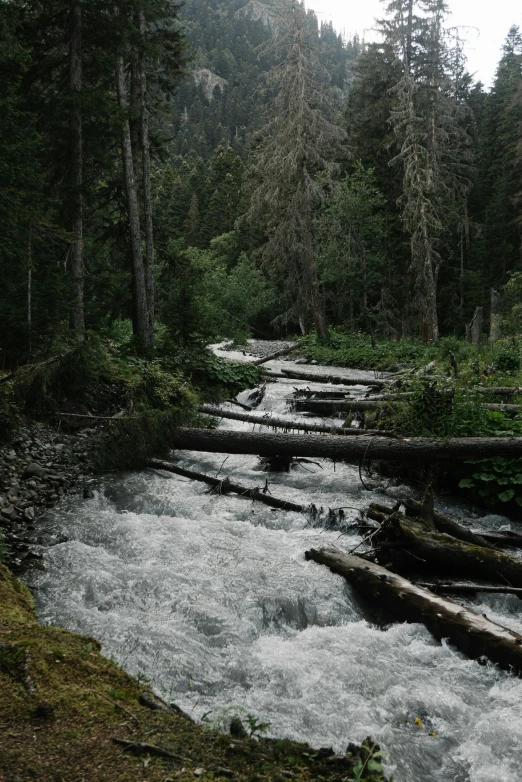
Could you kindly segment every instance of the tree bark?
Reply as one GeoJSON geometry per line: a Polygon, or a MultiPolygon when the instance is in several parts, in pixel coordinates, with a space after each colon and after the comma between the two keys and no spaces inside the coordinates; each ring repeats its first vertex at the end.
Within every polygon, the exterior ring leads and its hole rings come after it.
{"type": "Polygon", "coordinates": [[[478,438],[451,438],[447,439],[425,438],[347,437],[327,435],[265,433],[254,433],[188,428],[180,428],[174,437],[172,447],[178,449],[224,453],[254,454],[263,456],[280,455],[325,457],[335,460],[356,461],[362,458],[370,460],[391,460],[429,462],[489,458],[498,456],[522,458],[522,437],[478,438]]]}
{"type": "Polygon", "coordinates": [[[83,229],[83,145],[81,95],[82,89],[82,9],[78,0],[71,0],[70,9],[70,42],[69,75],[70,108],[69,117],[70,139],[70,198],[72,242],[71,253],[71,265],[73,288],[72,323],[76,340],[82,343],[85,339],[83,229]]]}
{"type": "Polygon", "coordinates": [[[251,488],[247,488],[235,483],[231,482],[228,478],[220,479],[200,473],[182,468],[169,462],[155,459],[150,459],[147,464],[154,469],[160,469],[174,473],[194,480],[203,482],[217,489],[219,493],[225,494],[231,492],[245,497],[249,499],[258,501],[270,507],[287,511],[304,512],[305,506],[275,498],[271,494],[265,493],[257,487],[251,488]]]}
{"type": "Polygon", "coordinates": [[[478,306],[475,311],[474,315],[469,328],[470,339],[473,345],[477,348],[479,348],[481,343],[482,338],[483,318],[483,311],[482,307],[478,306]]]}
{"type": "Polygon", "coordinates": [[[134,331],[147,351],[152,347],[153,337],[150,326],[145,275],[141,243],[141,234],[139,208],[133,160],[127,91],[124,60],[122,56],[117,59],[117,83],[118,103],[123,116],[122,125],[122,136],[121,140],[124,178],[129,222],[130,244],[132,268],[134,314],[134,331]]]}
{"type": "Polygon", "coordinates": [[[438,640],[446,638],[468,657],[474,659],[485,656],[504,669],[522,672],[522,636],[448,600],[440,597],[381,567],[354,555],[344,555],[334,551],[312,549],[306,553],[306,558],[327,566],[334,572],[346,578],[350,584],[360,591],[364,599],[391,612],[398,620],[415,623],[423,623],[438,640]]]}
{"type": "Polygon", "coordinates": [[[222,409],[208,405],[203,405],[198,411],[204,414],[226,419],[235,420],[256,424],[267,427],[285,429],[283,430],[296,429],[307,432],[342,435],[342,436],[383,435],[387,434],[379,430],[372,430],[352,428],[331,427],[302,423],[298,421],[267,417],[224,411],[222,409]]]}
{"type": "Polygon", "coordinates": [[[501,323],[500,306],[501,300],[498,292],[491,287],[490,324],[490,329],[489,340],[493,345],[500,337],[500,327],[501,323]]]}

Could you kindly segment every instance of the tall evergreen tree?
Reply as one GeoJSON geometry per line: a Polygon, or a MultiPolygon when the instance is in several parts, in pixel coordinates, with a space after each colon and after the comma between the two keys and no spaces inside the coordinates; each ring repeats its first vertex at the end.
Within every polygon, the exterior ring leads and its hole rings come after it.
{"type": "Polygon", "coordinates": [[[260,251],[263,265],[283,289],[286,307],[279,321],[299,323],[303,331],[312,321],[320,338],[325,339],[328,334],[319,287],[314,244],[314,210],[320,198],[320,187],[315,179],[319,171],[328,169],[332,158],[332,145],[342,141],[344,133],[325,116],[326,107],[321,85],[323,73],[317,59],[314,31],[310,29],[303,7],[295,0],[290,0],[286,6],[285,26],[281,28],[279,42],[286,52],[283,63],[272,70],[271,77],[277,91],[272,117],[261,131],[259,144],[255,153],[252,177],[254,184],[249,215],[252,221],[261,220],[265,226],[266,240],[260,251]]]}

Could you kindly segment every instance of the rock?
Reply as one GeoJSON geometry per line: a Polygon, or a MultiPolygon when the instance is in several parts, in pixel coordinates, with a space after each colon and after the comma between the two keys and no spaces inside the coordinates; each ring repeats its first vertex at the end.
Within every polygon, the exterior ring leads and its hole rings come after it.
{"type": "Polygon", "coordinates": [[[93,499],[94,497],[95,496],[93,491],[87,488],[84,488],[83,491],[83,498],[86,499],[93,499]]]}
{"type": "Polygon", "coordinates": [[[33,521],[35,517],[35,510],[34,506],[30,506],[25,509],[24,514],[24,518],[28,521],[33,521]]]}
{"type": "Polygon", "coordinates": [[[54,445],[54,450],[58,452],[62,451],[66,448],[65,444],[61,443],[58,443],[54,445]]]}
{"type": "Polygon", "coordinates": [[[234,716],[231,721],[230,728],[230,735],[237,739],[242,739],[247,737],[247,733],[240,718],[236,716],[234,716]]]}
{"type": "Polygon", "coordinates": [[[1,515],[8,519],[12,519],[16,517],[16,510],[14,506],[10,504],[0,510],[1,515]]]}
{"type": "Polygon", "coordinates": [[[46,470],[37,463],[33,462],[28,465],[22,472],[22,479],[31,478],[36,477],[41,479],[46,477],[46,470]]]}
{"type": "Polygon", "coordinates": [[[13,450],[12,450],[8,452],[5,457],[6,459],[11,461],[17,458],[17,455],[15,451],[13,450]]]}

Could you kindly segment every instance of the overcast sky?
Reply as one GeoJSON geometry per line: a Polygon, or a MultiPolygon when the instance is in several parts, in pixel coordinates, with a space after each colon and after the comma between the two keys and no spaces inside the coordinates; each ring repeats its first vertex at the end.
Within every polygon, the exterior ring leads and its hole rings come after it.
{"type": "MultiPolygon", "coordinates": [[[[462,31],[467,40],[468,67],[487,87],[491,86],[495,70],[501,55],[501,48],[511,25],[516,24],[522,28],[522,2],[518,0],[446,0],[452,14],[447,23],[469,29],[462,31]]],[[[305,0],[307,7],[312,8],[320,19],[332,20],[336,29],[349,35],[357,32],[367,40],[371,40],[375,37],[372,29],[374,17],[383,15],[383,4],[377,0],[305,0]]]]}

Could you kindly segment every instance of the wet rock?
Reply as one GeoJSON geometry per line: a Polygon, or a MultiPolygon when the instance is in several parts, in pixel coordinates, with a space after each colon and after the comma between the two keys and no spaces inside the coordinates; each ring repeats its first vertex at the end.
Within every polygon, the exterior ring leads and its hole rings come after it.
{"type": "Polygon", "coordinates": [[[31,478],[35,477],[40,479],[45,478],[47,474],[46,470],[37,463],[33,462],[28,465],[22,472],[22,479],[31,478]]]}
{"type": "Polygon", "coordinates": [[[28,521],[33,521],[35,517],[35,510],[34,506],[28,506],[24,511],[24,518],[28,521]]]}
{"type": "Polygon", "coordinates": [[[9,504],[0,510],[1,515],[10,520],[15,518],[17,514],[16,508],[13,505],[9,504]]]}

